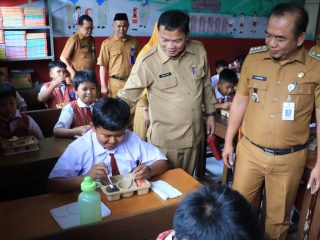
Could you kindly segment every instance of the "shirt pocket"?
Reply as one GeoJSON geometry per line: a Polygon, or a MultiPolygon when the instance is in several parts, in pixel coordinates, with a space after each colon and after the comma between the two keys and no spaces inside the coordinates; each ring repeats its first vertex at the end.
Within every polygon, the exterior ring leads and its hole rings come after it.
{"type": "Polygon", "coordinates": [[[312,110],[313,108],[314,96],[314,92],[315,86],[312,84],[298,84],[296,88],[291,92],[291,100],[296,104],[295,109],[298,110],[308,109],[312,110]]]}
{"type": "Polygon", "coordinates": [[[160,78],[155,82],[154,87],[160,90],[167,90],[173,88],[177,86],[177,80],[175,76],[171,75],[171,76],[160,78]]]}
{"type": "Polygon", "coordinates": [[[268,81],[252,80],[250,80],[248,88],[249,88],[249,93],[250,101],[260,107],[264,107],[266,99],[266,95],[268,83],[268,81]]]}
{"type": "Polygon", "coordinates": [[[112,50],[110,53],[111,56],[113,57],[117,57],[121,54],[121,50],[117,49],[116,50],[112,50]]]}
{"type": "Polygon", "coordinates": [[[88,48],[89,47],[84,46],[86,47],[82,47],[80,50],[82,57],[82,59],[86,61],[90,61],[92,58],[92,56],[88,48]]]}

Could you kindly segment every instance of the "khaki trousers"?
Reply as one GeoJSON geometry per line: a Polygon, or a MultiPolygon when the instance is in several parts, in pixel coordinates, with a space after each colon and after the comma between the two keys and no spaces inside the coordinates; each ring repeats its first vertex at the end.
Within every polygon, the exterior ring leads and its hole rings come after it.
{"type": "Polygon", "coordinates": [[[257,204],[263,182],[265,182],[266,215],[265,226],[266,239],[286,239],[290,221],[290,214],[301,178],[304,170],[307,153],[306,149],[286,155],[275,155],[268,154],[248,141],[244,136],[238,144],[236,154],[235,173],[232,188],[238,191],[253,205],[257,204]]]}
{"type": "Polygon", "coordinates": [[[169,168],[181,168],[188,173],[188,174],[193,175],[195,169],[198,165],[198,161],[202,161],[203,159],[204,153],[202,152],[201,143],[198,144],[191,148],[175,149],[162,148],[158,146],[162,153],[168,158],[169,162],[169,168]]]}

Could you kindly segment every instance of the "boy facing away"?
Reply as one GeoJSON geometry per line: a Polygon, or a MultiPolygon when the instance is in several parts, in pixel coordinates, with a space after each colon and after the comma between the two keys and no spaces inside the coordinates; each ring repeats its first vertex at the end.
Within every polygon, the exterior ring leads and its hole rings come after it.
{"type": "Polygon", "coordinates": [[[91,128],[87,133],[71,143],[55,165],[49,176],[48,185],[48,191],[62,192],[75,190],[79,188],[84,176],[89,176],[93,179],[98,179],[105,178],[107,174],[110,175],[124,174],[133,171],[135,178],[138,179],[149,178],[162,173],[167,170],[168,166],[167,160],[160,150],[151,144],[144,141],[137,135],[127,129],[130,116],[130,110],[128,104],[119,99],[108,98],[108,99],[101,98],[94,103],[93,110],[93,121],[91,124],[91,128]]]}
{"type": "Polygon", "coordinates": [[[20,137],[31,135],[33,135],[38,138],[43,138],[42,132],[37,123],[29,116],[25,114],[20,112],[17,108],[17,104],[16,91],[13,85],[7,82],[2,82],[4,83],[0,83],[0,137],[5,138],[12,138],[13,136],[20,137]]]}
{"type": "Polygon", "coordinates": [[[84,70],[82,71],[76,72],[73,81],[75,91],[78,98],[67,105],[63,107],[58,121],[54,127],[53,134],[57,137],[68,137],[81,136],[90,129],[90,122],[92,122],[92,108],[95,101],[97,97],[97,87],[98,85],[95,73],[90,70],[84,70]]]}
{"type": "Polygon", "coordinates": [[[208,185],[197,190],[186,197],[179,206],[175,214],[173,221],[173,225],[174,231],[170,230],[163,233],[158,236],[157,240],[236,240],[256,240],[263,239],[263,233],[259,224],[258,218],[249,203],[237,192],[225,186],[219,185],[208,185]]]}
{"type": "Polygon", "coordinates": [[[51,81],[46,83],[41,87],[38,97],[39,102],[45,103],[47,108],[57,108],[71,101],[75,100],[75,95],[74,90],[71,84],[71,80],[66,76],[67,71],[66,70],[66,65],[62,61],[58,60],[57,61],[53,61],[48,65],[49,69],[49,74],[51,81]]]}
{"type": "Polygon", "coordinates": [[[215,75],[211,77],[211,86],[213,87],[218,83],[219,79],[219,75],[221,71],[228,68],[228,64],[227,61],[223,60],[219,60],[215,62],[215,69],[216,73],[215,75]]]}

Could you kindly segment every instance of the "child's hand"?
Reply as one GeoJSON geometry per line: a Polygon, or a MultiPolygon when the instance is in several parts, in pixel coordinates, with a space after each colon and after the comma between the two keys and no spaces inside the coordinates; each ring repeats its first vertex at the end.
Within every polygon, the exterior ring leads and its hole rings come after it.
{"type": "Polygon", "coordinates": [[[109,172],[107,167],[105,163],[99,163],[94,165],[93,165],[91,169],[89,171],[87,175],[91,177],[93,179],[98,179],[105,178],[108,173],[109,172]]]}
{"type": "Polygon", "coordinates": [[[133,172],[135,179],[140,179],[144,178],[149,179],[151,175],[151,169],[148,167],[142,164],[138,166],[133,170],[133,172]]]}
{"type": "Polygon", "coordinates": [[[72,80],[68,77],[66,77],[65,80],[67,85],[72,85],[72,80]]]}
{"type": "Polygon", "coordinates": [[[85,126],[81,126],[73,128],[74,135],[78,135],[81,136],[83,135],[91,128],[90,125],[83,125],[85,126]]]}
{"type": "Polygon", "coordinates": [[[82,127],[82,131],[81,135],[84,135],[87,131],[91,129],[91,126],[89,125],[85,125],[83,126],[82,127]]]}
{"type": "Polygon", "coordinates": [[[59,76],[53,80],[53,84],[55,85],[56,88],[58,86],[65,81],[65,76],[59,76]]]}
{"type": "Polygon", "coordinates": [[[231,106],[231,102],[226,102],[221,104],[221,108],[226,110],[230,109],[231,106]]]}

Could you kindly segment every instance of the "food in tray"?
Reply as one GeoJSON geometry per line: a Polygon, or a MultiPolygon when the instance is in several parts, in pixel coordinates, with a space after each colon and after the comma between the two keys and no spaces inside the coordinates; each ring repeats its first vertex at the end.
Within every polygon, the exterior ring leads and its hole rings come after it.
{"type": "Polygon", "coordinates": [[[5,155],[13,154],[18,153],[26,152],[30,151],[37,150],[39,149],[37,137],[33,136],[18,137],[15,136],[9,139],[1,139],[1,147],[4,152],[5,155]]]}

